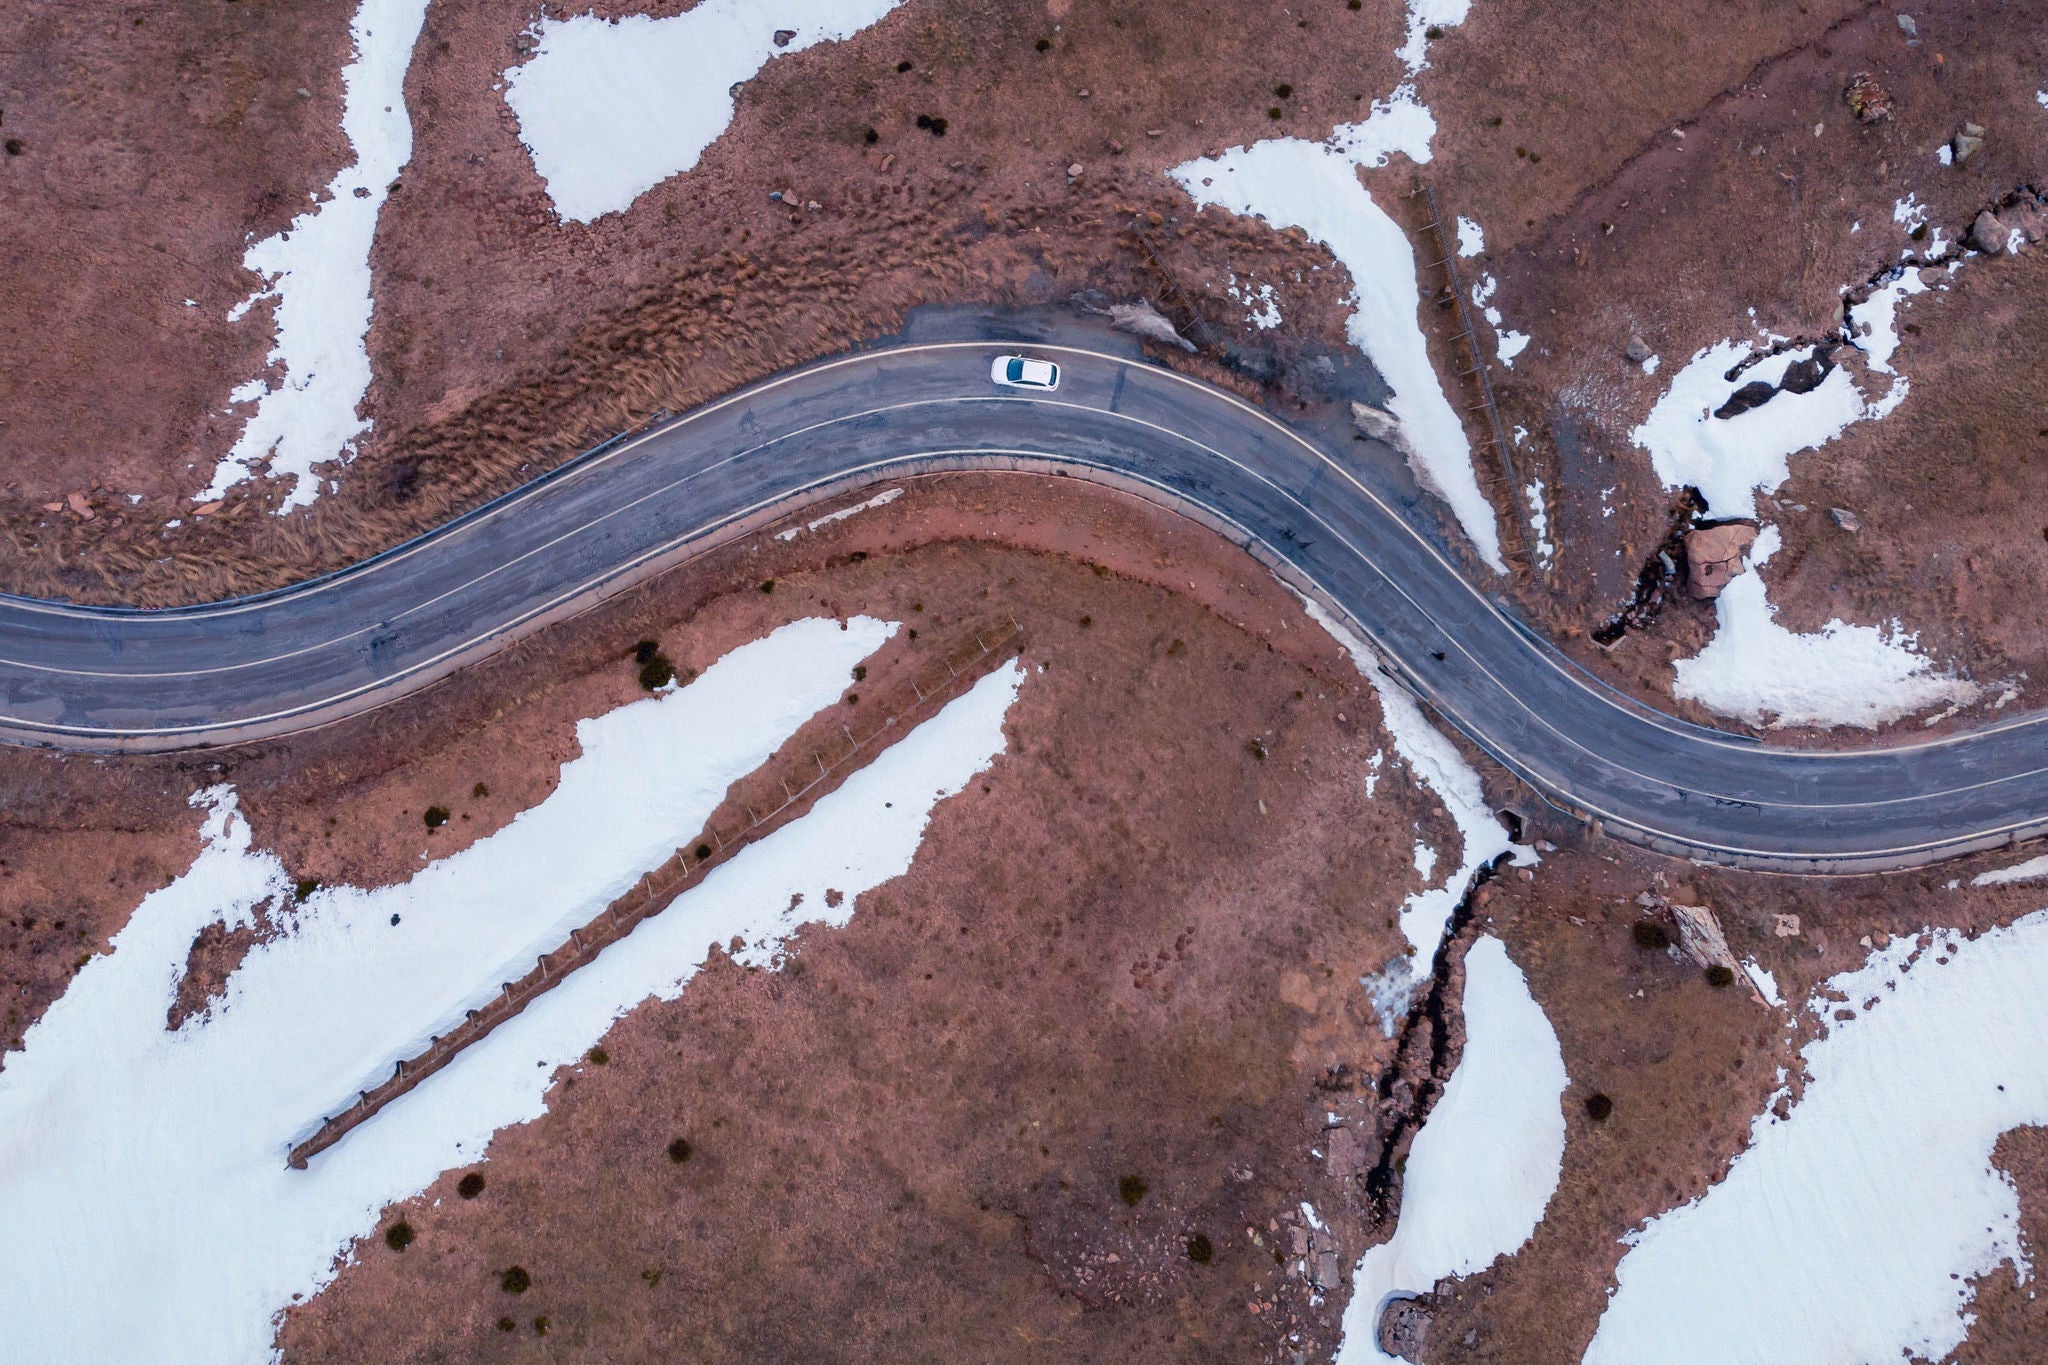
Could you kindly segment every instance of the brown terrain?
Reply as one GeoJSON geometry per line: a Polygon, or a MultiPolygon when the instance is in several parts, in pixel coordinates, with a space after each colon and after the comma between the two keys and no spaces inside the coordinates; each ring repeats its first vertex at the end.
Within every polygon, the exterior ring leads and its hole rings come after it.
{"type": "MultiPolygon", "coordinates": [[[[1398,949],[1390,914],[1415,884],[1413,839],[1455,852],[1444,812],[1405,781],[1363,798],[1367,756],[1386,747],[1376,702],[1346,658],[1252,562],[1190,525],[1102,491],[993,475],[912,482],[899,502],[791,541],[738,542],[371,716],[258,747],[112,762],[0,749],[0,983],[8,1048],[193,850],[192,790],[231,780],[261,844],[307,881],[384,885],[502,825],[547,794],[581,719],[640,696],[631,646],[650,637],[686,672],[796,616],[874,612],[936,636],[1001,611],[1023,626],[1034,670],[987,778],[939,807],[915,866],[769,972],[717,958],[677,1001],[638,1008],[554,1091],[549,1114],[383,1218],[330,1289],[286,1317],[278,1340],[289,1360],[1328,1360],[1358,1253],[1389,1234],[1401,1148],[1457,1054],[1458,955],[1481,928],[1503,938],[1563,1043],[1569,1140],[1552,1211],[1522,1252],[1427,1299],[1429,1361],[1575,1361],[1593,1332],[1628,1230],[1713,1184],[1804,1035],[1633,934],[1645,895],[1715,907],[1736,953],[1760,959],[1792,1002],[1864,956],[1864,939],[1947,923],[1977,932],[2038,907],[2039,892],[1944,890],[1976,866],[1829,882],[1725,874],[1597,842],[1482,764],[1494,801],[1525,813],[1543,865],[1482,887],[1426,998],[1450,1011],[1389,1044],[1355,984],[1398,949]]],[[[616,432],[898,328],[920,304],[1058,304],[1081,292],[1155,300],[1202,350],[1156,357],[1283,410],[1304,401],[1303,358],[1344,346],[1344,275],[1318,247],[1191,204],[1163,175],[1174,163],[1276,133],[1318,137],[1396,86],[1405,14],[1387,0],[1319,0],[1250,18],[1240,5],[913,0],[867,33],[770,62],[698,168],[587,227],[557,222],[496,90],[538,9],[434,4],[407,77],[416,151],[379,224],[367,446],[313,509],[274,518],[275,486],[247,484],[206,517],[190,501],[236,433],[225,394],[265,366],[268,320],[223,321],[254,285],[241,252],[286,223],[349,155],[337,127],[352,5],[112,4],[93,12],[28,0],[0,16],[0,589],[158,605],[277,585],[396,543],[616,432]],[[1224,290],[1227,273],[1274,286],[1285,323],[1259,334],[1224,290]]],[[[1440,126],[1425,174],[1448,213],[1481,222],[1504,323],[1534,340],[1494,381],[1521,473],[1549,486],[1554,566],[1517,565],[1508,596],[1591,669],[1670,710],[1670,660],[1710,637],[1713,607],[1675,597],[1610,650],[1594,644],[1672,528],[1677,504],[1628,435],[1692,353],[1723,338],[1832,336],[1848,291],[1926,246],[1891,218],[1910,191],[1949,241],[2016,189],[2048,187],[2047,30],[2025,2],[1897,7],[1745,0],[1714,10],[1596,3],[1557,17],[1486,1],[1432,42],[1417,92],[1440,126]],[[1863,71],[1891,94],[1889,119],[1860,124],[1842,92],[1863,71]],[[1982,151],[1949,167],[1934,152],[1971,121],[1988,129],[1982,151]],[[1623,354],[1634,337],[1662,358],[1654,379],[1623,354]]],[[[2048,640],[2030,606],[2048,587],[2047,265],[2036,248],[1964,267],[1900,311],[1904,406],[1802,457],[1765,515],[1786,539],[1765,574],[1787,627],[1899,619],[1937,660],[2041,704],[2048,640]]],[[[2046,1309],[2008,1270],[1983,1282],[1965,1360],[2034,1360],[2046,1309]]],[[[2022,1128],[2000,1142],[2035,1247],[2048,1235],[2048,1137],[2022,1128]]],[[[197,942],[174,1021],[203,1009],[247,950],[249,931],[197,942]]],[[[1366,171],[1374,196],[1418,231],[1417,167],[1366,171]]],[[[1449,307],[1423,310],[1440,374],[1468,368],[1449,307]]]]}

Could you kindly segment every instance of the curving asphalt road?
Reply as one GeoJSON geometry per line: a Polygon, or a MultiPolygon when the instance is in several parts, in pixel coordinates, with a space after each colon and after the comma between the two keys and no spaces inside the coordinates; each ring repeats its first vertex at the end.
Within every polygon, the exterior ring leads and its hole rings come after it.
{"type": "Polygon", "coordinates": [[[159,612],[0,597],[0,740],[86,750],[167,750],[277,735],[372,708],[725,539],[755,531],[799,506],[883,480],[934,471],[999,468],[1057,471],[1134,491],[1210,524],[1357,627],[1380,651],[1388,672],[1546,798],[1610,834],[1687,856],[1782,871],[1847,872],[1911,865],[2048,832],[2048,754],[2041,716],[1920,744],[1852,752],[1791,751],[1673,720],[1609,690],[1500,610],[1340,460],[1251,406],[1133,356],[1036,341],[1064,367],[1057,394],[1025,395],[990,385],[989,364],[1001,341],[893,345],[775,378],[572,464],[406,545],[333,575],[260,596],[159,612]]]}

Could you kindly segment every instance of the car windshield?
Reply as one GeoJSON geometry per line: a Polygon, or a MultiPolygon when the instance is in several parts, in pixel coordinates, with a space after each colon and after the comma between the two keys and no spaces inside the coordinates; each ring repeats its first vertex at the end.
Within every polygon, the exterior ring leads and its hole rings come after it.
{"type": "Polygon", "coordinates": [[[1009,380],[1013,382],[1021,381],[1024,376],[1025,361],[1021,358],[1013,357],[1009,360],[1006,373],[1009,380]]]}

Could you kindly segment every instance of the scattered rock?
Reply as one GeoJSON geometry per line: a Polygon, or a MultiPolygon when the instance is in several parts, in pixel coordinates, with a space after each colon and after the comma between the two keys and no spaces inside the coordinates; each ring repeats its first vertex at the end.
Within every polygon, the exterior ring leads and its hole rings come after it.
{"type": "Polygon", "coordinates": [[[1356,1128],[1346,1125],[1329,1130],[1325,1137],[1326,1171],[1331,1178],[1341,1181],[1356,1178],[1366,1173],[1374,1163],[1374,1156],[1369,1149],[1364,1135],[1356,1128]]]}
{"type": "Polygon", "coordinates": [[[1800,937],[1800,920],[1797,914],[1774,912],[1772,916],[1774,937],[1800,937]]]}
{"type": "Polygon", "coordinates": [[[84,493],[73,491],[66,495],[65,502],[71,512],[82,520],[87,521],[93,520],[95,515],[84,493]]]}
{"type": "Polygon", "coordinates": [[[1966,123],[1962,132],[1956,135],[1951,143],[1953,162],[1959,165],[1981,150],[1985,143],[1986,128],[1974,123],[1966,123]]]}
{"type": "Polygon", "coordinates": [[[1900,12],[1896,17],[1899,28],[1908,39],[1918,38],[1917,24],[1910,15],[1900,12]]]}
{"type": "Polygon", "coordinates": [[[1833,366],[1829,360],[1818,354],[1795,362],[1787,367],[1779,386],[1782,391],[1797,394],[1808,393],[1819,387],[1833,366]]]}
{"type": "Polygon", "coordinates": [[[1895,108],[1892,96],[1868,71],[1855,73],[1845,88],[1844,99],[1857,119],[1864,124],[1873,124],[1889,118],[1895,108]]]}
{"type": "Polygon", "coordinates": [[[1714,600],[1743,568],[1743,556],[1757,537],[1758,529],[1752,523],[1730,522],[1687,532],[1683,541],[1687,567],[1688,592],[1697,600],[1714,600]]]}
{"type": "Polygon", "coordinates": [[[1830,509],[1829,516],[1836,526],[1846,532],[1853,534],[1860,531],[1860,520],[1853,512],[1847,509],[1837,507],[1830,509]]]}
{"type": "Polygon", "coordinates": [[[1085,166],[1079,162],[1068,165],[1066,173],[1070,180],[1077,180],[1085,174],[1085,166]]]}
{"type": "Polygon", "coordinates": [[[772,38],[775,46],[779,48],[787,47],[796,35],[796,31],[788,29],[779,29],[773,32],[772,38]]]}
{"type": "Polygon", "coordinates": [[[1736,982],[1742,983],[1759,1004],[1767,1004],[1762,994],[1729,948],[1713,910],[1704,906],[1674,904],[1669,909],[1679,931],[1680,945],[1695,964],[1705,969],[1724,967],[1736,982]]]}
{"type": "Polygon", "coordinates": [[[1645,363],[1653,353],[1640,336],[1631,336],[1624,348],[1624,356],[1631,362],[1639,365],[1645,363]]]}
{"type": "Polygon", "coordinates": [[[1328,1293],[1341,1285],[1341,1273],[1339,1259],[1335,1251],[1318,1251],[1310,1263],[1310,1279],[1315,1288],[1328,1293]]]}
{"type": "Polygon", "coordinates": [[[1740,386],[1713,414],[1715,418],[1725,420],[1762,405],[1775,395],[1778,390],[1771,384],[1761,381],[1753,381],[1740,386]]]}
{"type": "Polygon", "coordinates": [[[1383,1352],[1410,1361],[1423,1359],[1433,1311],[1425,1300],[1418,1298],[1397,1298],[1390,1301],[1382,1311],[1378,1326],[1379,1345],[1383,1352]]]}
{"type": "Polygon", "coordinates": [[[1368,438],[1388,445],[1406,455],[1410,448],[1396,418],[1386,409],[1360,401],[1353,401],[1350,406],[1354,425],[1358,432],[1368,438]]]}
{"type": "Polygon", "coordinates": [[[2014,250],[2022,243],[2013,240],[2018,234],[1989,210],[1979,212],[1968,233],[1968,243],[1980,251],[1995,255],[2014,250]]]}
{"type": "Polygon", "coordinates": [[[1113,328],[1192,353],[1198,348],[1180,335],[1172,323],[1147,300],[1140,300],[1134,303],[1110,305],[1108,312],[1113,328]]]}
{"type": "Polygon", "coordinates": [[[194,516],[206,516],[220,512],[225,504],[224,500],[215,500],[197,506],[194,510],[194,516]]]}

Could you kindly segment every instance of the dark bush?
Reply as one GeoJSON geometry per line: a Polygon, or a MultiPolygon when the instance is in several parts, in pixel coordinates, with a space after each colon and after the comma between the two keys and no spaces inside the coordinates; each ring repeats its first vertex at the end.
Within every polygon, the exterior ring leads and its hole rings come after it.
{"type": "Polygon", "coordinates": [[[1207,1265],[1213,1260],[1214,1248],[1210,1238],[1206,1234],[1198,1233],[1187,1239],[1186,1252],[1189,1259],[1198,1265],[1207,1265]]]}
{"type": "Polygon", "coordinates": [[[1291,83],[1284,83],[1274,86],[1273,93],[1277,98],[1286,99],[1291,97],[1293,90],[1291,83]]]}
{"type": "Polygon", "coordinates": [[[1647,950],[1658,950],[1666,948],[1670,945],[1670,937],[1663,925],[1651,920],[1637,920],[1633,928],[1634,941],[1638,947],[1647,950]]]}
{"type": "Polygon", "coordinates": [[[490,790],[486,784],[480,781],[473,785],[472,794],[473,799],[481,800],[487,798],[490,794],[490,790]]]}
{"type": "Polygon", "coordinates": [[[771,579],[765,581],[760,584],[760,591],[765,594],[772,594],[775,589],[775,581],[771,579]]]}
{"type": "Polygon", "coordinates": [[[877,130],[871,127],[864,129],[863,139],[866,144],[873,145],[879,141],[879,134],[877,130]]]}
{"type": "Polygon", "coordinates": [[[700,862],[710,859],[713,850],[709,844],[700,843],[694,851],[695,858],[700,862]]]}
{"type": "Polygon", "coordinates": [[[531,1277],[528,1271],[521,1266],[515,1265],[499,1273],[501,1291],[512,1294],[522,1294],[531,1287],[531,1277]]]}
{"type": "Polygon", "coordinates": [[[913,69],[913,63],[908,60],[902,60],[897,65],[896,70],[899,74],[908,73],[913,69]]]}
{"type": "Polygon", "coordinates": [[[638,680],[643,689],[652,692],[666,686],[675,679],[676,674],[672,663],[667,658],[658,656],[640,665],[638,672],[638,680]]]}
{"type": "Polygon", "coordinates": [[[1444,37],[1445,30],[1440,26],[1436,25],[1431,25],[1425,28],[1425,37],[1429,40],[1433,41],[1444,37]]]}
{"type": "Polygon", "coordinates": [[[588,1060],[594,1065],[602,1066],[608,1064],[609,1060],[608,1052],[601,1046],[593,1046],[588,1053],[588,1060]]]}
{"type": "Polygon", "coordinates": [[[309,877],[297,879],[294,885],[294,897],[296,901],[303,902],[318,890],[321,884],[318,879],[309,877]]]}
{"type": "Polygon", "coordinates": [[[424,825],[430,829],[436,829],[446,824],[451,817],[451,812],[444,806],[435,805],[427,808],[423,815],[424,825]]]}
{"type": "Polygon", "coordinates": [[[1254,758],[1263,761],[1267,756],[1267,750],[1262,740],[1256,736],[1247,740],[1245,744],[1246,751],[1254,758]]]}
{"type": "Polygon", "coordinates": [[[665,1150],[670,1161],[679,1165],[689,1160],[694,1150],[692,1145],[686,1138],[678,1137],[670,1142],[665,1150]]]}
{"type": "Polygon", "coordinates": [[[633,656],[636,664],[644,665],[659,657],[661,652],[657,641],[650,639],[643,639],[636,644],[633,651],[633,656]]]}
{"type": "Polygon", "coordinates": [[[1604,1122],[1613,1112],[1614,1104],[1610,1097],[1602,1093],[1595,1093],[1585,1098],[1585,1109],[1588,1116],[1593,1122],[1604,1122]]]}
{"type": "Polygon", "coordinates": [[[391,1225],[383,1237],[388,1247],[395,1252],[403,1252],[415,1239],[415,1233],[409,1223],[401,1220],[391,1225]]]}
{"type": "Polygon", "coordinates": [[[1135,1207],[1148,1193],[1149,1187],[1146,1181],[1139,1175],[1131,1174],[1121,1178],[1118,1183],[1118,1195],[1126,1205],[1135,1207]]]}
{"type": "Polygon", "coordinates": [[[1084,629],[1092,626],[1092,615],[1085,614],[1079,618],[1079,625],[1084,629]]]}
{"type": "Polygon", "coordinates": [[[853,670],[853,676],[856,682],[864,681],[867,674],[867,669],[865,665],[856,665],[853,670]]]}
{"type": "Polygon", "coordinates": [[[1049,50],[1051,46],[1050,40],[1042,38],[1035,42],[1035,49],[1039,52],[1045,52],[1049,50]]]}
{"type": "Polygon", "coordinates": [[[457,1184],[457,1194],[464,1199],[474,1199],[480,1195],[486,1186],[485,1178],[481,1173],[472,1171],[464,1175],[457,1184]]]}
{"type": "Polygon", "coordinates": [[[20,156],[25,150],[25,143],[20,138],[8,138],[4,143],[7,156],[20,156]]]}
{"type": "Polygon", "coordinates": [[[498,1329],[503,1332],[513,1332],[516,1328],[516,1322],[509,1316],[501,1316],[496,1323],[498,1329]]]}
{"type": "Polygon", "coordinates": [[[550,1320],[545,1314],[534,1317],[533,1325],[536,1335],[546,1335],[550,1325],[550,1320]]]}
{"type": "Polygon", "coordinates": [[[1278,120],[1283,117],[1283,110],[1278,106],[1272,106],[1266,111],[1269,119],[1278,120]]]}
{"type": "Polygon", "coordinates": [[[1705,969],[1705,978],[1710,986],[1717,989],[1727,988],[1734,983],[1734,972],[1724,964],[1715,964],[1705,969]]]}

